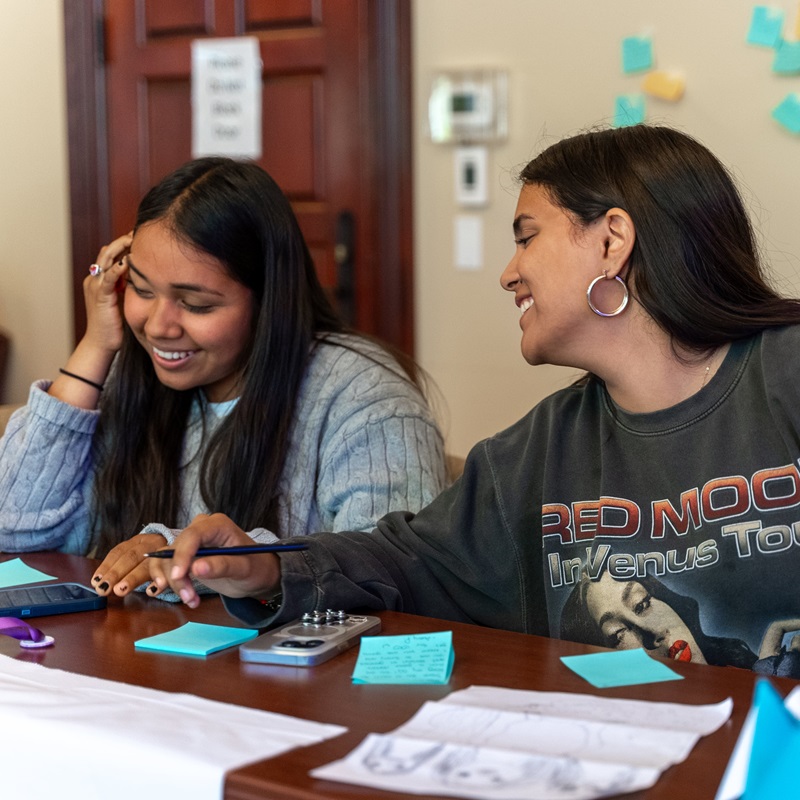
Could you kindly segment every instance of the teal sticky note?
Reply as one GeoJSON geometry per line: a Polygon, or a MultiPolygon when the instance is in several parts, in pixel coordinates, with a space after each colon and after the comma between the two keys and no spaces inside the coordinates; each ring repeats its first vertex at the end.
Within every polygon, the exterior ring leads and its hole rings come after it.
{"type": "Polygon", "coordinates": [[[752,13],[751,22],[746,39],[747,43],[762,46],[773,48],[778,46],[781,40],[784,17],[784,11],[780,8],[764,6],[755,6],[752,13]]]}
{"type": "Polygon", "coordinates": [[[185,655],[202,656],[243,643],[256,637],[260,633],[256,630],[221,626],[202,623],[189,622],[180,627],[164,633],[138,640],[134,644],[137,649],[156,651],[185,655]]]}
{"type": "Polygon", "coordinates": [[[621,95],[616,98],[615,102],[614,127],[623,127],[642,123],[645,119],[645,99],[643,94],[634,94],[632,95],[621,95]]]}
{"type": "Polygon", "coordinates": [[[359,653],[352,679],[354,683],[377,684],[444,684],[449,681],[454,662],[454,655],[451,631],[394,636],[370,636],[361,638],[359,653]]]}
{"type": "Polygon", "coordinates": [[[786,96],[782,102],[772,111],[772,117],[784,127],[791,132],[795,134],[800,133],[800,94],[793,93],[786,96]]]}
{"type": "Polygon", "coordinates": [[[621,650],[585,655],[561,657],[561,661],[568,667],[594,686],[600,688],[605,688],[682,679],[683,677],[670,668],[665,662],[650,658],[642,648],[628,650],[621,650]]]}
{"type": "Polygon", "coordinates": [[[52,580],[56,580],[56,578],[33,568],[24,563],[19,557],[0,563],[0,588],[15,586],[52,580]]]}
{"type": "Polygon", "coordinates": [[[625,74],[640,72],[651,69],[653,65],[653,58],[652,43],[650,37],[644,36],[633,36],[622,39],[622,69],[625,74]]]}
{"type": "Polygon", "coordinates": [[[781,697],[769,681],[762,678],[758,680],[754,691],[753,706],[756,711],[756,717],[745,788],[742,800],[757,800],[795,796],[797,792],[797,766],[800,762],[800,723],[786,707],[781,697]]]}
{"type": "Polygon", "coordinates": [[[800,42],[790,42],[782,40],[776,50],[772,68],[775,73],[782,74],[800,74],[800,42]]]}

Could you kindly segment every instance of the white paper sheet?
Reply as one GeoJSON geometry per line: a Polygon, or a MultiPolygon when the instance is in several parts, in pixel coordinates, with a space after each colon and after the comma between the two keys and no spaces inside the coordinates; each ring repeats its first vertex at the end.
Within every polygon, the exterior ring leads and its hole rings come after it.
{"type": "Polygon", "coordinates": [[[784,702],[787,708],[796,718],[800,719],[800,687],[795,687],[786,697],[784,702]]]}
{"type": "Polygon", "coordinates": [[[258,37],[242,36],[233,38],[207,38],[192,40],[192,156],[222,155],[237,158],[259,159],[262,154],[262,114],[261,103],[262,97],[260,43],[258,37]]]}
{"type": "Polygon", "coordinates": [[[225,771],[339,735],[347,729],[213,701],[186,694],[173,694],[74,674],[0,656],[0,750],[3,754],[2,796],[6,798],[39,797],[79,798],[83,800],[136,800],[153,795],[161,797],[190,797],[194,800],[219,800],[222,796],[225,771]]]}
{"type": "Polygon", "coordinates": [[[704,706],[644,702],[575,694],[538,692],[473,686],[437,702],[426,703],[413,718],[388,735],[371,735],[344,759],[314,770],[312,776],[397,791],[486,799],[581,800],[644,789],[654,785],[662,770],[685,759],[700,736],[717,730],[731,715],[732,700],[704,706]]]}
{"type": "Polygon", "coordinates": [[[715,800],[740,800],[745,790],[750,754],[755,730],[755,721],[757,714],[757,709],[751,707],[745,719],[738,739],[717,792],[715,800]]]}

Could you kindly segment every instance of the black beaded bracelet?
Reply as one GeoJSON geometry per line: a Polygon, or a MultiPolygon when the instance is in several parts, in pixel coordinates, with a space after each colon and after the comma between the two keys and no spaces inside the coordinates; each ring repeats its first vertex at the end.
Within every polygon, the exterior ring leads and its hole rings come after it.
{"type": "Polygon", "coordinates": [[[59,372],[64,375],[80,381],[89,385],[101,392],[103,391],[103,385],[97,383],[84,377],[68,371],[62,368],[59,368],[59,372]]]}

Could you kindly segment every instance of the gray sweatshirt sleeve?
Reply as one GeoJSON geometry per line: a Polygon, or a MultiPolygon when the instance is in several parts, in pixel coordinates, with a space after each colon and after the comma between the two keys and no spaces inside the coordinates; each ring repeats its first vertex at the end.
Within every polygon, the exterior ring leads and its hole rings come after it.
{"type": "Polygon", "coordinates": [[[99,412],[77,408],[48,395],[49,381],[38,381],[31,387],[28,404],[13,414],[0,441],[0,551],[13,552],[54,549],[83,554],[90,543],[89,508],[93,475],[91,448],[99,412]]]}
{"type": "Polygon", "coordinates": [[[383,518],[372,533],[351,532],[315,534],[304,538],[309,550],[281,554],[282,602],[277,613],[255,600],[223,598],[228,611],[247,624],[259,627],[283,624],[314,608],[393,610],[535,633],[547,633],[541,575],[541,526],[530,496],[527,476],[502,452],[494,463],[486,441],[475,447],[467,460],[463,477],[416,515],[396,511],[383,518]]]}

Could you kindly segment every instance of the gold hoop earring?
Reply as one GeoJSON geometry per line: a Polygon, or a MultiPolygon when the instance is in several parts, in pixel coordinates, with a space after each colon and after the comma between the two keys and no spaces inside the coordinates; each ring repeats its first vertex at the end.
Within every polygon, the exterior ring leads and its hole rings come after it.
{"type": "Polygon", "coordinates": [[[604,317],[614,317],[623,312],[627,305],[629,300],[629,290],[624,280],[618,276],[614,276],[614,280],[618,281],[622,286],[624,290],[624,296],[619,306],[611,312],[603,312],[595,305],[592,299],[592,292],[595,286],[602,280],[607,280],[607,270],[604,273],[593,280],[590,284],[587,290],[587,301],[590,308],[595,314],[604,317]]]}

